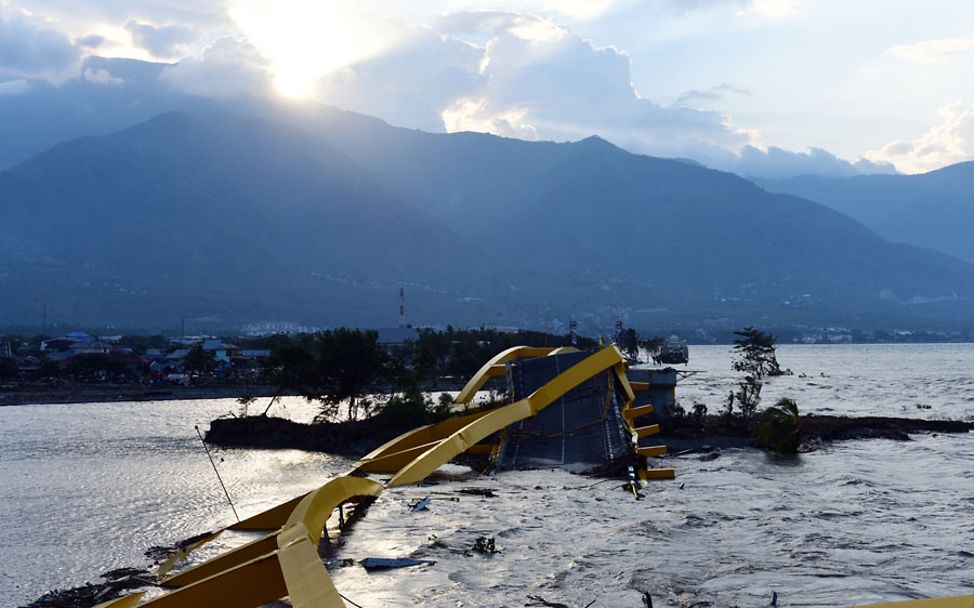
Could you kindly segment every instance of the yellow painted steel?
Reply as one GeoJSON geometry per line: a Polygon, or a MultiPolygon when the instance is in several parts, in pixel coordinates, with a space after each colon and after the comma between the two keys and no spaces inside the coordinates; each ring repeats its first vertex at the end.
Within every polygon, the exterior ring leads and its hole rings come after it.
{"type": "Polygon", "coordinates": [[[632,421],[641,416],[651,414],[655,411],[653,405],[642,405],[644,406],[633,407],[623,414],[627,420],[632,421]]]}
{"type": "Polygon", "coordinates": [[[323,527],[336,507],[352,498],[374,498],[379,496],[383,490],[383,486],[376,481],[360,477],[343,476],[329,481],[318,490],[306,496],[298,505],[288,519],[287,525],[302,524],[307,528],[309,539],[317,546],[320,539],[323,527]]]}
{"type": "Polygon", "coordinates": [[[293,510],[310,492],[309,493],[298,496],[288,501],[245,519],[240,522],[229,527],[228,529],[235,530],[274,530],[283,527],[293,510]]]}
{"type": "Polygon", "coordinates": [[[868,605],[872,608],[974,608],[974,595],[962,595],[939,598],[931,598],[890,602],[868,605]]]}
{"type": "Polygon", "coordinates": [[[386,470],[384,465],[377,464],[375,469],[369,468],[372,464],[381,459],[419,446],[426,445],[439,441],[471,422],[488,414],[492,410],[484,410],[462,416],[452,417],[435,424],[421,427],[408,432],[393,439],[373,451],[357,462],[354,468],[366,472],[394,472],[412,460],[411,458],[395,468],[386,470]]]}
{"type": "Polygon", "coordinates": [[[295,608],[319,608],[344,607],[345,603],[335,587],[317,552],[317,546],[309,540],[308,531],[299,524],[279,535],[279,565],[291,605],[295,608]]]}
{"type": "Polygon", "coordinates": [[[669,452],[665,445],[658,445],[654,446],[637,447],[636,451],[639,455],[647,457],[660,457],[665,455],[669,452]]]}
{"type": "Polygon", "coordinates": [[[621,409],[626,410],[630,409],[635,399],[634,391],[627,377],[627,364],[623,361],[617,364],[612,368],[619,387],[622,391],[625,398],[624,403],[621,409]]]}
{"type": "Polygon", "coordinates": [[[635,432],[638,438],[642,438],[658,434],[660,432],[660,428],[658,424],[653,424],[645,426],[636,428],[635,432]]]}
{"type": "Polygon", "coordinates": [[[615,346],[609,346],[576,364],[560,374],[527,397],[516,402],[496,409],[462,427],[420,455],[396,473],[388,483],[388,487],[418,483],[444,464],[490,435],[516,422],[532,416],[589,378],[615,366],[625,360],[615,346]]]}
{"type": "Polygon", "coordinates": [[[195,542],[180,548],[163,563],[158,567],[157,576],[160,582],[176,564],[186,558],[191,552],[212,541],[222,534],[223,530],[209,533],[200,538],[195,542]]]}
{"type": "Polygon", "coordinates": [[[161,586],[177,588],[189,585],[237,566],[259,558],[273,552],[277,549],[277,532],[266,535],[230,551],[219,555],[198,565],[160,581],[161,586]]]}
{"type": "Polygon", "coordinates": [[[563,354],[576,353],[581,352],[579,349],[573,346],[564,346],[553,349],[547,356],[553,356],[563,354]]]}
{"type": "Polygon", "coordinates": [[[631,386],[634,391],[640,392],[644,392],[649,390],[650,386],[650,382],[642,382],[634,381],[630,382],[631,386]]]}
{"type": "MultiPolygon", "coordinates": [[[[353,498],[377,497],[383,491],[383,486],[375,481],[364,478],[343,476],[331,480],[318,489],[303,496],[291,510],[285,521],[281,522],[279,528],[286,531],[299,524],[306,532],[309,540],[316,548],[320,540],[324,526],[334,509],[343,503],[353,498]]],[[[202,563],[194,567],[161,581],[162,586],[173,587],[180,587],[195,583],[201,580],[260,557],[277,549],[280,535],[284,532],[279,530],[202,563]]],[[[276,507],[260,515],[280,510],[276,507]]],[[[295,504],[293,500],[285,504],[295,504]]]]}
{"type": "Polygon", "coordinates": [[[137,605],[138,603],[145,594],[144,592],[140,592],[98,604],[93,608],[131,608],[137,605]]]}
{"type": "Polygon", "coordinates": [[[675,479],[675,470],[671,468],[662,468],[660,469],[639,469],[637,473],[640,479],[644,481],[655,480],[675,479]]]}
{"type": "Polygon", "coordinates": [[[522,346],[518,346],[503,351],[485,363],[463,388],[454,400],[455,403],[469,403],[491,376],[494,366],[516,359],[521,358],[546,356],[556,349],[522,346]]]}

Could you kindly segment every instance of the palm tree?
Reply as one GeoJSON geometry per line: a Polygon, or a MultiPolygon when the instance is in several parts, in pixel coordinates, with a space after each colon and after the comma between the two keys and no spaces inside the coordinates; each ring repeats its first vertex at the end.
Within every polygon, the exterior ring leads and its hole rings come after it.
{"type": "Polygon", "coordinates": [[[782,398],[774,405],[765,410],[762,421],[757,431],[756,438],[758,445],[775,450],[780,453],[796,453],[800,442],[800,420],[797,403],[793,400],[788,398],[782,398]]]}

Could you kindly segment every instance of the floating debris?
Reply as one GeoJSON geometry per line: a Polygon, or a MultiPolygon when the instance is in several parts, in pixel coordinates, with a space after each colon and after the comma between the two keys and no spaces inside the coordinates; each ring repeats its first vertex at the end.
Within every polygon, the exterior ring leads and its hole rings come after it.
{"type": "Polygon", "coordinates": [[[393,569],[411,567],[423,565],[434,565],[436,562],[432,560],[425,560],[406,558],[385,558],[369,557],[360,561],[360,565],[367,570],[372,570],[393,569]]]}
{"type": "Polygon", "coordinates": [[[476,540],[471,551],[486,555],[492,555],[501,552],[496,548],[495,539],[494,537],[479,536],[476,540]]]}

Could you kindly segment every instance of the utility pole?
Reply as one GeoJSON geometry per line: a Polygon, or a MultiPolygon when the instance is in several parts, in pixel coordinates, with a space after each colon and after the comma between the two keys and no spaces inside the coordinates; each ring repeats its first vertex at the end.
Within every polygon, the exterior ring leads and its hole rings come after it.
{"type": "Polygon", "coordinates": [[[399,328],[405,328],[405,304],[404,287],[400,287],[400,292],[399,318],[399,328]]]}

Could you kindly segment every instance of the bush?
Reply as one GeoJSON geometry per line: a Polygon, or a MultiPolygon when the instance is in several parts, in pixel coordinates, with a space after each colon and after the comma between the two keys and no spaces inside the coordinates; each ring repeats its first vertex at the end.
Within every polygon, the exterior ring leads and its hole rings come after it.
{"type": "Polygon", "coordinates": [[[404,393],[391,396],[376,417],[384,423],[394,428],[410,428],[430,423],[433,402],[415,387],[409,387],[404,393]]]}
{"type": "Polygon", "coordinates": [[[783,398],[763,412],[762,420],[757,432],[756,439],[759,446],[782,453],[796,453],[800,443],[800,418],[797,403],[793,399],[783,398]]]}

